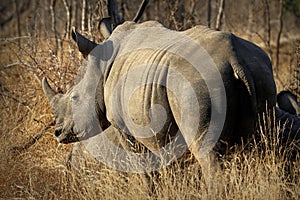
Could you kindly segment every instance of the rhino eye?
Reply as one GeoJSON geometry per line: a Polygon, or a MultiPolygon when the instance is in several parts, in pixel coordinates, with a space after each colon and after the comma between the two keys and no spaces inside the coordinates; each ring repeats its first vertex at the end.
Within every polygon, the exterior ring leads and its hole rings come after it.
{"type": "Polygon", "coordinates": [[[71,100],[74,102],[78,101],[79,97],[79,95],[78,94],[74,94],[71,96],[71,100]]]}

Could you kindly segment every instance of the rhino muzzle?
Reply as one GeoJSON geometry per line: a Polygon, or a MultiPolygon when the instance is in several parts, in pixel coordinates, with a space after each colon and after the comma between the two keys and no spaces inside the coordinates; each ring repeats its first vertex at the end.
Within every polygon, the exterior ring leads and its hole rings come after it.
{"type": "Polygon", "coordinates": [[[56,136],[59,143],[67,144],[69,143],[78,142],[79,140],[79,139],[74,133],[73,127],[70,131],[66,132],[64,132],[62,128],[56,128],[55,132],[54,133],[55,137],[56,136]]]}

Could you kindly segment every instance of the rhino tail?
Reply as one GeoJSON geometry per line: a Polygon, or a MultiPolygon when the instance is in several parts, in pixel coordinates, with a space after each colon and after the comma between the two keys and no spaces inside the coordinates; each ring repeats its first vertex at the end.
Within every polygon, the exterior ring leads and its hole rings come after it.
{"type": "Polygon", "coordinates": [[[255,87],[255,83],[253,77],[251,73],[247,68],[242,66],[236,61],[234,62],[232,62],[231,65],[233,69],[235,78],[239,80],[244,84],[251,99],[251,107],[253,112],[256,113],[257,109],[257,104],[255,87]]]}

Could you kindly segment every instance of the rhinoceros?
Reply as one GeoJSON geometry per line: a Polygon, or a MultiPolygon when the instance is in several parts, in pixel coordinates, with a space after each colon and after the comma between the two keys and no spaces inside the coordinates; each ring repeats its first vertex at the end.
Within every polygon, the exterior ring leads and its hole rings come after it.
{"type": "MultiPolygon", "coordinates": [[[[182,145],[194,155],[199,162],[204,172],[211,170],[215,153],[222,144],[232,144],[253,133],[259,115],[276,105],[276,89],[270,60],[262,49],[250,42],[240,38],[231,33],[216,31],[200,25],[181,32],[169,30],[156,21],[149,21],[139,24],[132,22],[126,22],[118,26],[106,40],[99,44],[90,41],[78,33],[73,33],[73,37],[76,41],[79,49],[87,58],[85,76],[64,94],[56,93],[50,86],[46,78],[42,81],[43,90],[50,103],[56,122],[55,135],[60,143],[68,143],[87,140],[102,135],[106,135],[112,143],[107,146],[118,143],[117,147],[130,151],[132,141],[139,143],[149,151],[157,155],[175,140],[178,141],[174,147],[182,145]]],[[[163,151],[163,155],[170,154],[171,151],[163,151]]],[[[89,146],[98,145],[92,142],[89,146]]],[[[104,147],[107,142],[101,143],[104,147]]]]}

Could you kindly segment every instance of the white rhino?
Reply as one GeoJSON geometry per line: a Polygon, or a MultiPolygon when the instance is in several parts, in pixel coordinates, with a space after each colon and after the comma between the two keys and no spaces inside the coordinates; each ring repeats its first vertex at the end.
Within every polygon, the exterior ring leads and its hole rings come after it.
{"type": "Polygon", "coordinates": [[[221,144],[231,144],[238,141],[243,137],[253,133],[257,120],[257,116],[276,104],[276,87],[274,81],[271,62],[265,52],[257,46],[230,33],[215,31],[203,26],[198,26],[182,32],[178,32],[167,29],[157,22],[150,21],[139,24],[132,22],[126,22],[116,28],[110,37],[102,43],[97,45],[77,33],[73,33],[73,37],[76,41],[81,52],[87,56],[86,72],[81,81],[64,94],[57,94],[50,86],[44,77],[42,85],[44,92],[49,101],[56,120],[56,129],[55,133],[60,143],[67,143],[87,140],[95,135],[105,135],[119,147],[128,151],[132,151],[131,141],[137,142],[156,155],[176,138],[179,142],[175,143],[184,145],[199,161],[204,170],[210,171],[214,153],[221,144]]]}

